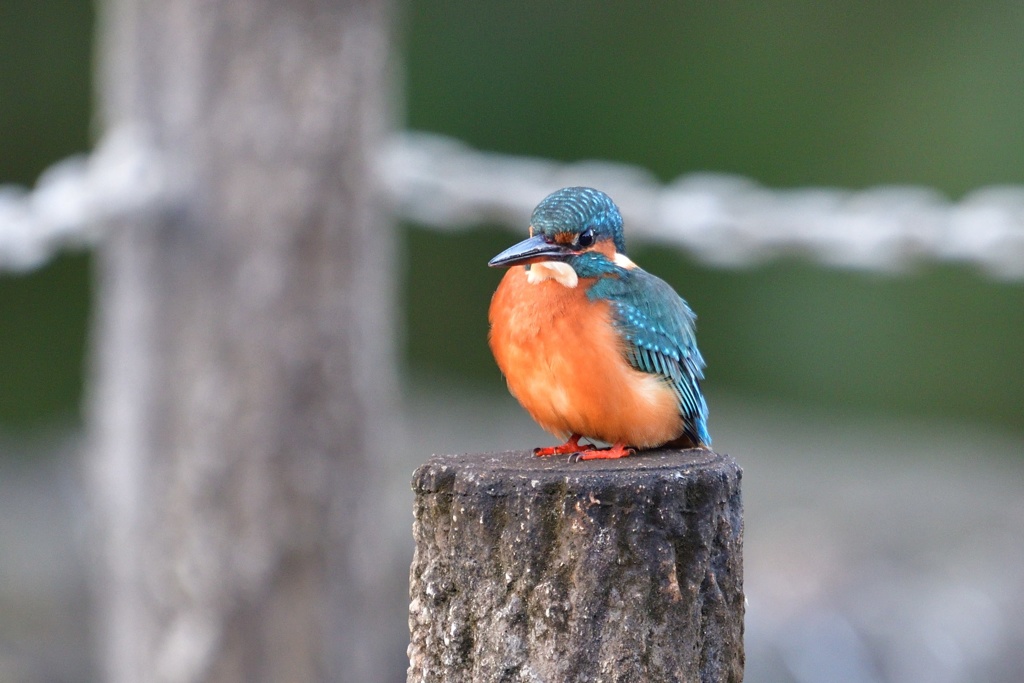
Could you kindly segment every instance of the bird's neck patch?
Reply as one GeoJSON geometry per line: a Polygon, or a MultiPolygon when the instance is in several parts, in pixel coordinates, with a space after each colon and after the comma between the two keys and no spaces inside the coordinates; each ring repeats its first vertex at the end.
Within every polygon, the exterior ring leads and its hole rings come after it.
{"type": "Polygon", "coordinates": [[[616,251],[612,259],[614,264],[620,267],[628,270],[636,268],[636,264],[624,254],[616,251]]]}
{"type": "Polygon", "coordinates": [[[551,279],[568,288],[575,288],[579,280],[577,273],[568,263],[555,261],[542,261],[527,265],[527,281],[531,284],[536,284],[551,279]]]}

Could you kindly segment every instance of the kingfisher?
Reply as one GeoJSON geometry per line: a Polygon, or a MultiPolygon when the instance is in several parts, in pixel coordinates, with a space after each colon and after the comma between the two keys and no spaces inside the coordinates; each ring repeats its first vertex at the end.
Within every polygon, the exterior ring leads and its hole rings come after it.
{"type": "Polygon", "coordinates": [[[534,448],[534,456],[569,455],[572,460],[611,459],[627,456],[639,449],[664,447],[708,449],[712,443],[706,426],[708,407],[700,389],[705,363],[696,345],[694,312],[668,283],[637,266],[626,254],[621,213],[608,194],[588,187],[566,187],[547,196],[532,212],[528,237],[489,260],[489,266],[508,268],[492,298],[489,310],[489,345],[511,393],[542,428],[565,442],[557,446],[534,448]],[[608,448],[580,444],[581,438],[612,444],[608,448]]]}

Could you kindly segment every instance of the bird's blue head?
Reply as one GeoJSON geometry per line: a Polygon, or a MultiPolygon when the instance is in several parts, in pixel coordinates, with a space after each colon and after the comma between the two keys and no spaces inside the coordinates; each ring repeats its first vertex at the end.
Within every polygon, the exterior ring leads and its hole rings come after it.
{"type": "Polygon", "coordinates": [[[610,257],[616,254],[625,254],[622,217],[617,207],[608,195],[598,190],[584,187],[567,187],[550,194],[535,208],[531,217],[530,238],[517,244],[491,259],[489,266],[508,266],[548,260],[565,260],[589,251],[601,251],[610,257]]]}
{"type": "Polygon", "coordinates": [[[616,252],[625,254],[622,217],[617,207],[608,195],[598,190],[584,187],[569,187],[557,191],[549,195],[535,208],[531,217],[532,235],[542,235],[551,241],[564,242],[571,237],[573,243],[589,242],[597,244],[605,240],[611,240],[616,252]]]}

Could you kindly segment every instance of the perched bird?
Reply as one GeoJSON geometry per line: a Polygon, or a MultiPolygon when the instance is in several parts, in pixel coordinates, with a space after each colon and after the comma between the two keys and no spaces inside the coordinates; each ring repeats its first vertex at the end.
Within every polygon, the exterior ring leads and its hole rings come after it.
{"type": "Polygon", "coordinates": [[[533,449],[535,455],[573,454],[574,459],[620,458],[638,449],[663,446],[707,448],[712,443],[706,427],[708,409],[699,387],[705,364],[695,342],[695,315],[687,304],[667,283],[637,266],[626,255],[621,213],[608,195],[592,188],[570,187],[553,192],[538,205],[531,216],[530,237],[495,256],[488,265],[509,268],[493,296],[489,311],[490,347],[512,393],[541,428],[567,441],[558,446],[533,449]],[[580,438],[611,443],[610,449],[580,445],[580,438]]]}

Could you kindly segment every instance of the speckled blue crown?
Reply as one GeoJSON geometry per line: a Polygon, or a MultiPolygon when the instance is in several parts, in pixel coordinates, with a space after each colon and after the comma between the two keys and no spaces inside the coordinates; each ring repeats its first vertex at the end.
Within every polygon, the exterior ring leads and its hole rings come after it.
{"type": "Polygon", "coordinates": [[[579,233],[589,228],[593,229],[598,239],[607,238],[613,239],[617,252],[626,254],[621,215],[613,200],[605,193],[592,188],[582,187],[569,187],[558,190],[546,197],[535,209],[531,217],[531,223],[535,232],[553,237],[561,233],[579,233]]]}

